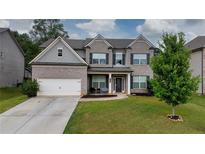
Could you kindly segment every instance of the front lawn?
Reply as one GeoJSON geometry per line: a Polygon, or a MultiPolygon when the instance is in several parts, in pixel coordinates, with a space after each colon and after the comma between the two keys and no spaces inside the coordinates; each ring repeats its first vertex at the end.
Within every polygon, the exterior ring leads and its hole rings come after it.
{"type": "Polygon", "coordinates": [[[166,116],[171,113],[171,107],[154,97],[140,96],[131,96],[127,99],[110,101],[96,102],[80,102],[74,113],[71,118],[66,127],[64,133],[123,133],[153,133],[151,134],[160,133],[205,133],[205,96],[193,96],[193,97],[189,104],[181,105],[176,108],[177,114],[180,114],[183,118],[184,122],[173,122],[167,119],[166,116]]]}
{"type": "Polygon", "coordinates": [[[11,108],[21,103],[27,99],[27,96],[23,95],[20,90],[19,88],[0,88],[0,113],[2,113],[11,108]]]}

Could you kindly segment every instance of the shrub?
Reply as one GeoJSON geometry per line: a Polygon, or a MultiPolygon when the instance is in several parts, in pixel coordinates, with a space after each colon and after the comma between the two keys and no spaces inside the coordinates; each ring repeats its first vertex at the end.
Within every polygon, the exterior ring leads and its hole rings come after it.
{"type": "Polygon", "coordinates": [[[152,80],[151,79],[147,81],[147,85],[148,93],[149,96],[153,96],[154,94],[152,84],[151,85],[152,80]]]}
{"type": "Polygon", "coordinates": [[[22,93],[28,96],[29,97],[33,97],[37,95],[37,91],[39,90],[39,86],[36,80],[27,80],[23,82],[22,87],[22,93]]]}

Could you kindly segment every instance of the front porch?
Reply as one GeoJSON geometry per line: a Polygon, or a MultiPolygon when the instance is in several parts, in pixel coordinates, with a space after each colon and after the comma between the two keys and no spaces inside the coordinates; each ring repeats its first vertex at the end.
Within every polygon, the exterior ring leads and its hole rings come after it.
{"type": "Polygon", "coordinates": [[[91,95],[115,95],[121,93],[130,95],[130,73],[125,72],[127,73],[108,72],[110,73],[94,72],[96,73],[88,74],[88,94],[91,95]]]}

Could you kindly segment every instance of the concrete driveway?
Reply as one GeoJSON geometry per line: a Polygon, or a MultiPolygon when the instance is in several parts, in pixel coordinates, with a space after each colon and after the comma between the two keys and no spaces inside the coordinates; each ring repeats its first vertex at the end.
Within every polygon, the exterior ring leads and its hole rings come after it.
{"type": "Polygon", "coordinates": [[[66,125],[78,103],[79,97],[77,96],[67,96],[65,97],[38,97],[32,98],[3,113],[1,114],[0,115],[0,134],[11,134],[9,133],[16,134],[56,134],[63,133],[64,130],[66,125]]]}

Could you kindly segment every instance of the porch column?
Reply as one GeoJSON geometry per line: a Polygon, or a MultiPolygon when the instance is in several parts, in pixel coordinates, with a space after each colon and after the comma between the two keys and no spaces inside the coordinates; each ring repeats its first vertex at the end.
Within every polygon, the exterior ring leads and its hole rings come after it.
{"type": "Polygon", "coordinates": [[[128,88],[127,91],[128,96],[130,93],[130,73],[128,73],[127,76],[128,85],[127,88],[128,88]]]}
{"type": "Polygon", "coordinates": [[[109,90],[109,94],[111,94],[111,80],[112,82],[111,75],[113,74],[109,73],[109,80],[108,78],[109,82],[108,80],[109,84],[109,88],[108,86],[109,90]]]}

